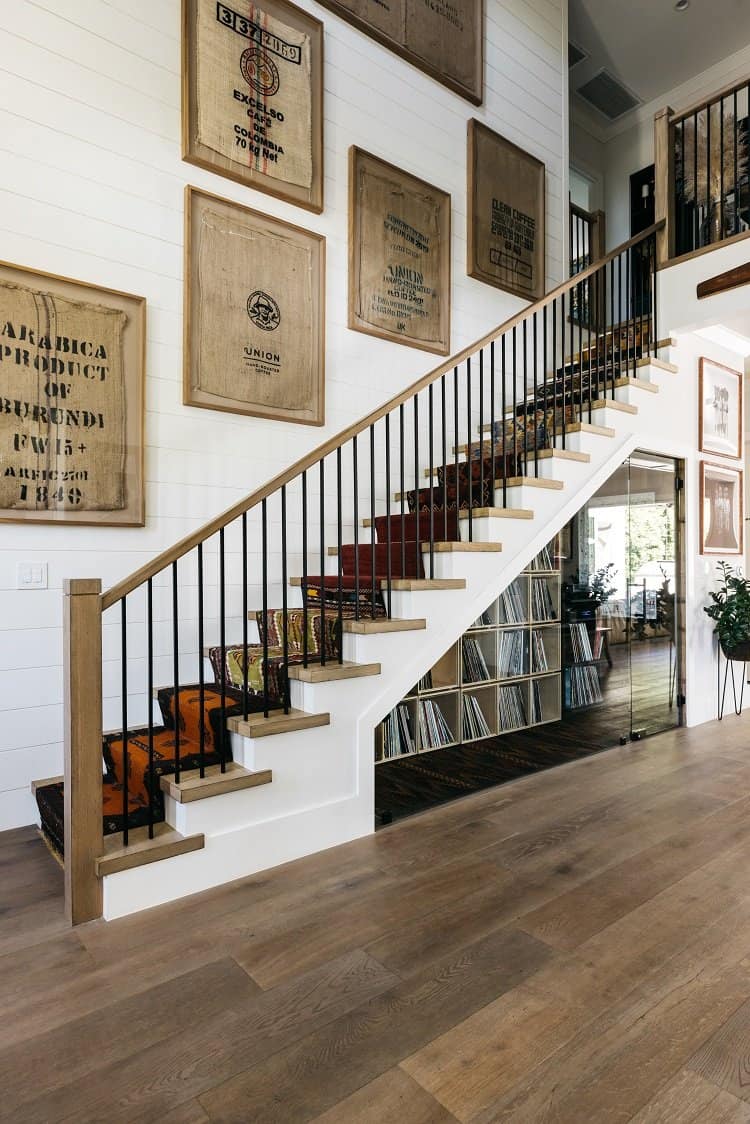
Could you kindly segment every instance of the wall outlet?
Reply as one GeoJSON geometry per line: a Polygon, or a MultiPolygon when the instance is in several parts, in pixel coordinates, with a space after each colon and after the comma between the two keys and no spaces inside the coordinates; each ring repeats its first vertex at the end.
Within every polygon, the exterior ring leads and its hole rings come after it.
{"type": "Polygon", "coordinates": [[[16,588],[26,590],[37,589],[48,589],[48,562],[18,562],[17,567],[17,575],[16,588]]]}

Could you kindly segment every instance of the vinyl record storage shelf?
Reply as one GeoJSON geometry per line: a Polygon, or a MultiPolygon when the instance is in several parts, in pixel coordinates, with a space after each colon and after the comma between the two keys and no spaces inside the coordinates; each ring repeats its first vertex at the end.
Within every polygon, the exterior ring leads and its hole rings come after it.
{"type": "Polygon", "coordinates": [[[561,719],[561,576],[553,543],[486,609],[479,620],[444,653],[442,657],[375,730],[375,764],[547,724],[561,719]]]}

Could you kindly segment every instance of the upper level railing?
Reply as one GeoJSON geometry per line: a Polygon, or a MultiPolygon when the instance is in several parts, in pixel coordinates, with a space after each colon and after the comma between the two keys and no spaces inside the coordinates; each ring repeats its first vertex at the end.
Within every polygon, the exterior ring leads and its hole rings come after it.
{"type": "MultiPolygon", "coordinates": [[[[590,212],[570,201],[569,206],[569,276],[574,277],[605,256],[605,225],[604,212],[600,210],[590,212]]],[[[576,322],[581,321],[585,327],[593,327],[602,320],[602,309],[593,307],[592,283],[590,279],[582,282],[581,286],[572,290],[573,304],[571,316],[576,322]]]]}
{"type": "Polygon", "coordinates": [[[227,719],[239,724],[290,708],[291,665],[343,660],[342,634],[356,621],[390,615],[393,591],[434,575],[436,548],[440,540],[473,539],[477,510],[508,506],[510,487],[539,473],[540,453],[554,446],[565,448],[570,425],[592,419],[595,405],[614,398],[619,378],[638,375],[638,359],[655,352],[657,339],[655,225],[587,268],[280,473],[275,478],[101,595],[97,580],[70,582],[66,599],[66,858],[69,915],[76,921],[99,916],[102,890],[95,873],[102,846],[102,733],[120,807],[108,812],[109,825],[126,848],[133,840],[133,825],[150,836],[163,815],[160,776],[173,772],[176,783],[185,767],[226,769],[229,757],[227,719]],[[581,304],[584,285],[600,315],[595,325],[570,315],[581,304]],[[635,251],[648,266],[645,275],[632,272],[635,251]],[[153,717],[155,692],[167,734],[153,717]]]}
{"type": "Polygon", "coordinates": [[[734,83],[677,113],[668,107],[655,116],[656,216],[665,220],[665,227],[659,241],[659,262],[707,250],[722,242],[741,236],[750,230],[750,183],[748,162],[750,155],[750,78],[734,83]]]}

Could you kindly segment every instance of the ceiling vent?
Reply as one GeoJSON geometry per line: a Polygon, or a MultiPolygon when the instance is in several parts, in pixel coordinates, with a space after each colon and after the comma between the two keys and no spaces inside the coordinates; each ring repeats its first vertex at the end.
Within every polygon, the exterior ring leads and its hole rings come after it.
{"type": "Polygon", "coordinates": [[[572,68],[582,61],[589,57],[587,53],[581,48],[571,41],[568,41],[568,62],[569,68],[572,68]]]}
{"type": "Polygon", "coordinates": [[[627,89],[604,68],[592,78],[576,90],[577,94],[599,112],[612,121],[616,120],[640,104],[640,100],[627,89]]]}

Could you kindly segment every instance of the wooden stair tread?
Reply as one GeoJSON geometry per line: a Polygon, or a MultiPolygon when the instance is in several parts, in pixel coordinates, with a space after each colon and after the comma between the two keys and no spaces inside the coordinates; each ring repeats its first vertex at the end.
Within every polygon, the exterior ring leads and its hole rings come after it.
{"type": "MultiPolygon", "coordinates": [[[[529,520],[534,519],[534,511],[530,509],[523,509],[490,507],[472,508],[472,521],[477,518],[481,519],[486,518],[505,518],[529,520]]],[[[469,519],[469,508],[459,510],[459,520],[469,519]]]]}
{"type": "Polygon", "coordinates": [[[343,632],[357,635],[368,634],[381,634],[405,631],[426,630],[426,618],[376,618],[374,619],[343,619],[342,624],[343,632]]]}
{"type": "Polygon", "coordinates": [[[635,416],[638,412],[638,407],[630,404],[624,403],[611,399],[597,399],[591,403],[591,410],[593,411],[607,408],[624,413],[628,413],[635,416]]]}
{"type": "MultiPolygon", "coordinates": [[[[525,476],[510,477],[505,482],[508,487],[526,486],[551,490],[562,490],[564,487],[564,482],[559,480],[525,476]]],[[[501,489],[504,482],[495,480],[495,489],[501,489]]]]}
{"type": "Polygon", "coordinates": [[[616,430],[611,427],[598,425],[594,423],[580,421],[566,424],[566,434],[571,433],[586,433],[609,438],[614,438],[616,435],[616,430]]]}
{"type": "Polygon", "coordinates": [[[32,794],[36,794],[37,790],[55,784],[64,783],[64,776],[56,776],[47,778],[39,779],[32,781],[30,786],[32,794]]]}
{"type": "Polygon", "coordinates": [[[673,373],[679,373],[679,369],[677,365],[654,357],[642,357],[636,361],[636,367],[639,368],[649,366],[653,366],[660,370],[667,371],[673,373]]]}
{"type": "Polygon", "coordinates": [[[573,461],[579,463],[590,463],[591,459],[590,454],[566,449],[560,449],[555,447],[531,451],[527,452],[527,459],[532,460],[538,459],[541,460],[549,459],[573,461]]]}
{"type": "Polygon", "coordinates": [[[380,583],[381,589],[386,590],[390,587],[393,591],[409,591],[413,592],[424,591],[438,591],[461,590],[466,588],[466,581],[462,578],[419,579],[415,578],[392,578],[389,583],[388,579],[381,579],[380,583]]]}
{"type": "Polygon", "coordinates": [[[162,791],[179,803],[189,803],[227,793],[267,784],[272,781],[272,770],[249,771],[235,762],[228,762],[223,774],[220,765],[212,765],[205,768],[205,777],[201,778],[199,769],[181,772],[179,784],[175,780],[174,775],[163,776],[160,781],[162,791]]]}
{"type": "Polygon", "coordinates": [[[365,663],[361,664],[345,660],[340,663],[335,658],[325,664],[311,664],[306,668],[300,665],[294,665],[289,668],[289,678],[308,683],[317,683],[380,675],[382,669],[380,663],[365,663]]]}
{"type": "Polygon", "coordinates": [[[126,848],[121,845],[122,834],[118,833],[104,837],[104,852],[96,861],[96,874],[100,877],[143,866],[154,862],[199,850],[205,846],[205,838],[203,833],[184,836],[165,823],[154,824],[154,839],[148,839],[148,827],[133,828],[129,832],[129,843],[126,848]]]}
{"type": "Polygon", "coordinates": [[[652,393],[659,393],[659,386],[656,384],[643,379],[630,376],[622,376],[614,381],[615,388],[630,387],[634,387],[652,393]]]}
{"type": "Polygon", "coordinates": [[[311,714],[290,707],[288,715],[281,711],[271,711],[267,717],[252,713],[246,720],[241,716],[230,717],[227,721],[228,729],[245,737],[258,738],[330,725],[330,715],[326,713],[311,714]]]}
{"type": "MultiPolygon", "coordinates": [[[[447,541],[445,542],[433,542],[432,549],[437,553],[442,553],[463,552],[467,553],[476,552],[483,553],[502,552],[502,544],[493,542],[483,542],[447,541]]],[[[422,542],[420,545],[423,553],[430,553],[430,542],[422,542]]]]}

